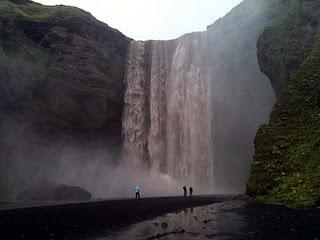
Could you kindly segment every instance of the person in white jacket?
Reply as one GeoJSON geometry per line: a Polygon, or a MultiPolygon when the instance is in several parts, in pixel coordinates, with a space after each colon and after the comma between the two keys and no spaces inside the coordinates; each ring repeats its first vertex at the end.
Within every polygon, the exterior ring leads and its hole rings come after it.
{"type": "Polygon", "coordinates": [[[140,187],[137,185],[134,190],[135,192],[136,199],[141,199],[140,195],[140,191],[141,191],[140,187]]]}

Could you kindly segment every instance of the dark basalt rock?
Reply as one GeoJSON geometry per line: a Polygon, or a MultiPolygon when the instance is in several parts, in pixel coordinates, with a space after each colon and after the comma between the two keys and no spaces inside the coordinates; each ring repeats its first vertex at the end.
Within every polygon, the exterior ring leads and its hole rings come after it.
{"type": "Polygon", "coordinates": [[[92,196],[89,192],[84,189],[80,187],[74,186],[70,186],[62,185],[58,187],[57,187],[54,192],[53,195],[53,200],[89,200],[93,197],[92,196]]]}

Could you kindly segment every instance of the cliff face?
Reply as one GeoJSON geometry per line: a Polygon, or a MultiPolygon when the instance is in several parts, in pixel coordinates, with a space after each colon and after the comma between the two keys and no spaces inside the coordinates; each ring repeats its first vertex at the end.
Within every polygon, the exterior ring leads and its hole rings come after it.
{"type": "MultiPolygon", "coordinates": [[[[24,184],[26,186],[37,178],[46,178],[46,174],[40,174],[41,170],[49,175],[57,171],[60,160],[70,159],[70,152],[83,151],[93,151],[95,143],[99,142],[115,154],[121,147],[121,124],[124,90],[124,72],[125,60],[129,39],[116,30],[98,21],[88,13],[74,7],[60,6],[48,7],[27,0],[13,1],[0,0],[0,137],[0,161],[1,171],[0,197],[24,184]],[[59,155],[65,148],[69,148],[67,156],[59,155]]],[[[90,155],[80,154],[78,162],[92,158],[90,155]]],[[[65,169],[58,174],[64,175],[71,174],[71,169],[65,169]]]]}
{"type": "Polygon", "coordinates": [[[274,11],[280,18],[271,26],[265,29],[258,42],[258,54],[261,70],[268,75],[277,93],[277,100],[271,115],[270,123],[261,127],[258,132],[255,142],[256,151],[250,177],[246,191],[257,200],[269,203],[277,203],[297,207],[306,207],[320,205],[320,134],[319,130],[320,124],[320,100],[319,96],[320,84],[320,40],[319,29],[320,1],[296,0],[297,1],[272,1],[274,11]]]}
{"type": "Polygon", "coordinates": [[[17,111],[31,113],[37,117],[33,120],[39,125],[69,129],[75,129],[80,131],[101,129],[114,124],[121,125],[122,106],[124,89],[123,81],[125,56],[129,40],[119,32],[96,20],[89,14],[79,9],[63,6],[49,7],[27,1],[0,1],[0,73],[1,78],[0,85],[0,107],[2,111],[9,113],[17,111]]]}
{"type": "Polygon", "coordinates": [[[208,45],[209,65],[208,67],[211,78],[212,106],[211,110],[213,115],[212,123],[213,129],[215,181],[216,189],[223,192],[244,192],[254,151],[253,140],[260,125],[267,122],[274,102],[274,92],[268,78],[260,71],[257,58],[257,51],[256,44],[258,39],[264,28],[274,21],[274,16],[265,6],[265,1],[257,0],[245,0],[226,15],[208,27],[208,45]]]}

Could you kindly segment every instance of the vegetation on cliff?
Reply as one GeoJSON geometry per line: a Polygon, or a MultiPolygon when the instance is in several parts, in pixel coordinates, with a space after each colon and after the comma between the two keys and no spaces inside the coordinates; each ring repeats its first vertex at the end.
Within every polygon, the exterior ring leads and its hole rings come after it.
{"type": "Polygon", "coordinates": [[[320,8],[320,1],[299,0],[283,1],[271,1],[275,10],[281,7],[282,11],[274,12],[280,16],[274,24],[266,29],[260,38],[258,44],[258,56],[261,69],[270,79],[277,93],[277,100],[271,115],[270,123],[261,127],[258,132],[255,142],[256,151],[247,188],[247,193],[257,201],[275,204],[283,204],[293,207],[311,207],[320,205],[320,34],[319,30],[320,8]],[[284,10],[283,6],[288,6],[284,10]]]}
{"type": "Polygon", "coordinates": [[[107,162],[117,161],[121,144],[121,124],[123,104],[125,62],[127,49],[130,40],[118,31],[101,22],[97,21],[92,15],[75,7],[59,6],[46,6],[26,0],[0,0],[0,198],[4,199],[14,196],[17,190],[32,187],[35,183],[47,180],[64,183],[61,176],[72,176],[82,183],[84,175],[74,173],[88,161],[92,161],[92,166],[98,167],[96,153],[107,162]],[[59,180],[55,179],[59,174],[59,180]]]}
{"type": "Polygon", "coordinates": [[[25,112],[33,116],[36,123],[46,127],[86,130],[98,130],[104,128],[113,129],[115,125],[121,130],[121,119],[123,104],[124,85],[123,81],[125,60],[129,39],[116,30],[98,21],[88,13],[75,7],[59,6],[46,6],[26,0],[0,0],[0,110],[10,114],[16,112],[20,113],[25,112]]]}
{"type": "Polygon", "coordinates": [[[60,5],[58,6],[44,6],[40,4],[31,1],[25,0],[0,0],[0,10],[3,15],[14,17],[18,17],[23,18],[30,21],[35,21],[40,22],[47,21],[54,18],[58,19],[65,20],[71,19],[75,17],[84,17],[91,18],[90,14],[78,8],[60,5]]]}

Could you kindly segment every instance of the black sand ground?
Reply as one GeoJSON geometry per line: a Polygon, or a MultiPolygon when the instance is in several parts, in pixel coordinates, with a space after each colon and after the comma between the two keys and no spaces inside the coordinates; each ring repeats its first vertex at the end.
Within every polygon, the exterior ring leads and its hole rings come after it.
{"type": "Polygon", "coordinates": [[[123,226],[167,213],[187,208],[221,202],[231,199],[244,198],[240,196],[197,196],[195,197],[174,197],[152,198],[137,200],[121,200],[95,201],[71,204],[64,204],[60,205],[17,208],[14,205],[8,206],[12,209],[4,210],[0,210],[0,240],[6,240],[21,239],[44,240],[48,239],[52,240],[63,239],[78,239],[88,234],[94,233],[97,231],[107,231],[119,229],[123,226]]]}
{"type": "MultiPolygon", "coordinates": [[[[66,239],[70,240],[117,239],[137,239],[135,234],[139,233],[140,239],[147,239],[159,230],[150,234],[145,231],[145,226],[150,226],[158,217],[166,219],[166,213],[173,213],[176,217],[179,226],[183,227],[185,232],[167,237],[163,237],[158,239],[211,239],[220,240],[224,239],[275,240],[289,239],[296,240],[320,240],[320,209],[301,210],[291,209],[280,206],[275,206],[252,204],[244,196],[202,196],[189,198],[178,197],[156,198],[137,200],[115,200],[69,204],[54,206],[31,207],[20,209],[0,210],[0,240],[14,239],[51,240],[66,239]],[[122,238],[121,232],[130,237],[122,238]],[[196,206],[205,206],[199,208],[196,206]]],[[[154,228],[161,227],[160,223],[154,228]]]]}
{"type": "Polygon", "coordinates": [[[217,203],[205,206],[186,209],[179,212],[172,213],[136,224],[117,232],[113,232],[108,235],[101,236],[97,238],[91,237],[90,240],[96,239],[101,240],[124,240],[128,239],[143,240],[149,239],[178,240],[195,240],[263,240],[313,240],[320,239],[320,211],[316,209],[308,210],[302,210],[290,209],[280,206],[276,206],[252,204],[245,200],[228,200],[221,203],[217,203]]]}

